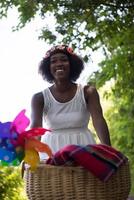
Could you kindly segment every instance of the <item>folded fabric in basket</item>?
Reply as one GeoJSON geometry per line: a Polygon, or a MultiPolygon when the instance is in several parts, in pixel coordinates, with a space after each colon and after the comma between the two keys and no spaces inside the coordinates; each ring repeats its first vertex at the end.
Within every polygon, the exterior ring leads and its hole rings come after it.
{"type": "Polygon", "coordinates": [[[73,145],[68,145],[58,151],[50,158],[45,162],[48,164],[55,165],[70,166],[74,165],[79,166],[81,166],[88,170],[92,173],[102,181],[106,181],[114,174],[117,169],[127,161],[128,161],[127,157],[124,155],[119,151],[114,148],[107,145],[101,144],[94,144],[92,145],[90,144],[85,146],[73,145]]]}

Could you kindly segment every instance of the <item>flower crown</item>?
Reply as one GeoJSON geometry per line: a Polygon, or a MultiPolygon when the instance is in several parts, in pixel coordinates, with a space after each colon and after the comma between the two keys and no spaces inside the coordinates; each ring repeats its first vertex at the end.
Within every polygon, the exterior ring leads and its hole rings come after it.
{"type": "Polygon", "coordinates": [[[48,58],[53,52],[57,50],[62,50],[60,51],[66,52],[70,54],[74,54],[74,52],[72,48],[67,46],[68,45],[58,45],[51,48],[51,49],[47,51],[44,58],[48,58]]]}

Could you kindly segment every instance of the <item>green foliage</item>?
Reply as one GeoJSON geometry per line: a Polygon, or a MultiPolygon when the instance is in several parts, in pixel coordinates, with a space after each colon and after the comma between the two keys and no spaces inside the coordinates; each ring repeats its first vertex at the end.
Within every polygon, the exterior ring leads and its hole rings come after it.
{"type": "MultiPolygon", "coordinates": [[[[37,14],[41,16],[42,19],[45,19],[48,13],[52,13],[56,18],[55,31],[55,35],[56,39],[55,42],[61,42],[61,40],[66,43],[71,43],[74,47],[78,47],[83,49],[87,49],[87,47],[92,48],[90,49],[95,50],[103,46],[103,50],[106,51],[107,45],[109,38],[112,39],[113,35],[118,33],[118,32],[122,31],[122,27],[128,26],[123,30],[125,31],[129,25],[130,27],[133,16],[134,8],[133,10],[134,3],[130,0],[125,1],[117,0],[119,1],[111,0],[78,0],[80,1],[74,0],[54,0],[50,1],[46,0],[0,0],[0,7],[1,11],[0,13],[0,17],[6,16],[7,12],[10,7],[16,7],[18,11],[20,23],[18,24],[17,29],[21,28],[26,25],[26,23],[31,21],[37,14]]],[[[51,42],[51,36],[54,34],[52,30],[48,30],[47,25],[42,31],[40,38],[44,38],[44,40],[49,41],[49,37],[51,42]],[[46,30],[51,32],[51,34],[46,35],[43,37],[46,30]]]]}
{"type": "Polygon", "coordinates": [[[0,167],[0,199],[3,200],[26,200],[26,196],[24,191],[24,187],[22,177],[21,179],[20,169],[16,167],[0,167]]]}
{"type": "Polygon", "coordinates": [[[121,151],[128,157],[130,162],[130,166],[132,177],[132,188],[131,190],[133,194],[134,192],[134,183],[133,179],[134,175],[134,156],[133,158],[134,152],[134,125],[133,127],[134,121],[134,114],[133,109],[134,111],[134,105],[130,105],[130,102],[128,102],[128,99],[116,99],[116,101],[114,97],[114,106],[110,108],[107,112],[107,119],[109,123],[109,126],[111,134],[112,143],[114,146],[115,147],[121,151]]]}

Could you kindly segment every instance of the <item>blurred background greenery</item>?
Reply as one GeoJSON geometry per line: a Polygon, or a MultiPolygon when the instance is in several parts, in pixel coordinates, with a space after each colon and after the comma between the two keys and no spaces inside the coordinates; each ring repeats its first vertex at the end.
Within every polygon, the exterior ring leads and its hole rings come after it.
{"type": "Polygon", "coordinates": [[[26,197],[24,182],[21,176],[21,167],[0,167],[0,199],[3,200],[24,200],[28,199],[26,197]]]}

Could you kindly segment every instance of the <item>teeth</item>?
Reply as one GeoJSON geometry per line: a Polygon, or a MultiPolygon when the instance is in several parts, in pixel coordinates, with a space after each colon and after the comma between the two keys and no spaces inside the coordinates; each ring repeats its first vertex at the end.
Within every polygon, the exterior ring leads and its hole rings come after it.
{"type": "Polygon", "coordinates": [[[62,69],[58,69],[55,71],[60,72],[65,71],[62,69]]]}

